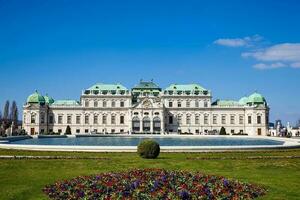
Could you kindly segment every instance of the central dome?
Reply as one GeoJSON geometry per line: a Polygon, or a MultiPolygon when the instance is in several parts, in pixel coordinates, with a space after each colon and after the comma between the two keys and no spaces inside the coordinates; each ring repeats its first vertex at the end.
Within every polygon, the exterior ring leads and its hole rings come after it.
{"type": "Polygon", "coordinates": [[[46,102],[44,97],[37,92],[39,91],[35,91],[35,93],[34,93],[27,98],[27,103],[34,104],[38,103],[39,104],[45,104],[45,102],[46,102]]]}
{"type": "Polygon", "coordinates": [[[247,103],[260,104],[262,104],[266,102],[265,98],[260,94],[256,92],[252,94],[248,97],[248,99],[247,103]]]}

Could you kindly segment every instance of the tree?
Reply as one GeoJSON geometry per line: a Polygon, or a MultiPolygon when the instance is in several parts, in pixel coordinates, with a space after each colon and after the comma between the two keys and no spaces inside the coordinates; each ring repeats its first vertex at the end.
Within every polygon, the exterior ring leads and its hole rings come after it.
{"type": "Polygon", "coordinates": [[[15,129],[17,127],[18,123],[18,110],[17,105],[15,101],[13,101],[11,108],[10,118],[12,122],[13,122],[15,127],[12,127],[15,129]]]}
{"type": "Polygon", "coordinates": [[[72,133],[71,134],[71,129],[69,125],[68,125],[65,132],[65,135],[71,135],[72,133]]]}
{"type": "Polygon", "coordinates": [[[16,101],[13,101],[10,109],[10,113],[9,116],[11,117],[9,117],[11,121],[12,124],[13,122],[14,127],[12,127],[14,131],[18,126],[18,109],[16,101]]]}
{"type": "Polygon", "coordinates": [[[8,120],[9,118],[9,101],[7,100],[4,107],[4,112],[3,110],[4,114],[3,112],[3,118],[4,120],[8,120]]]}
{"type": "Polygon", "coordinates": [[[220,131],[220,135],[226,135],[226,129],[223,127],[221,127],[220,131]]]}

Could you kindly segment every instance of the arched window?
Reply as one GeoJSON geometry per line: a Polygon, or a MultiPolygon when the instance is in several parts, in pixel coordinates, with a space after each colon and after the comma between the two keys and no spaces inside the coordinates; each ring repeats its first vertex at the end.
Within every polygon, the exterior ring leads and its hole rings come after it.
{"type": "Polygon", "coordinates": [[[153,122],[153,131],[156,132],[160,132],[161,130],[161,121],[159,117],[154,117],[153,122]]]}
{"type": "Polygon", "coordinates": [[[191,117],[188,113],[186,116],[186,124],[189,125],[191,124],[191,117]]]}
{"type": "Polygon", "coordinates": [[[133,117],[132,122],[132,130],[135,132],[139,132],[140,130],[140,119],[136,116],[137,117],[133,117]]]}
{"type": "Polygon", "coordinates": [[[150,118],[148,117],[144,117],[143,120],[143,131],[145,132],[149,132],[150,130],[150,118]]]}
{"type": "Polygon", "coordinates": [[[37,114],[33,113],[31,115],[31,124],[35,124],[36,122],[36,115],[37,114]]]}

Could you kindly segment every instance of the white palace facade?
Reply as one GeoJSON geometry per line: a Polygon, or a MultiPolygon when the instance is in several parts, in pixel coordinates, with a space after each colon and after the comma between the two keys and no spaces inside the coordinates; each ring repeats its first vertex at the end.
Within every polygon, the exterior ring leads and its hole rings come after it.
{"type": "Polygon", "coordinates": [[[268,131],[269,112],[269,108],[265,99],[262,95],[255,92],[249,96],[241,98],[239,101],[227,100],[217,100],[213,102],[211,92],[197,84],[172,84],[163,90],[152,81],[148,82],[142,81],[130,90],[120,84],[96,84],[82,92],[80,101],[72,100],[55,100],[47,95],[43,96],[37,92],[29,96],[23,108],[23,127],[29,135],[58,133],[63,135],[69,125],[72,134],[145,134],[149,133],[162,134],[219,134],[221,127],[225,128],[227,134],[247,134],[252,136],[261,135],[267,135],[268,131]]]}

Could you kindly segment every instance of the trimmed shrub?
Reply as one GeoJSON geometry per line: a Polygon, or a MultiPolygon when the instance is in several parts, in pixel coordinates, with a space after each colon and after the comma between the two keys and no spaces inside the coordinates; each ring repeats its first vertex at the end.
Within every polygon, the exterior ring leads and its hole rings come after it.
{"type": "Polygon", "coordinates": [[[220,131],[220,135],[226,135],[226,131],[224,127],[221,127],[220,131]]]}
{"type": "Polygon", "coordinates": [[[138,146],[138,151],[137,151],[140,157],[148,159],[153,159],[157,158],[160,152],[160,148],[159,144],[156,141],[148,139],[147,140],[143,140],[138,146]]]}
{"type": "Polygon", "coordinates": [[[69,125],[68,125],[65,132],[65,135],[71,135],[72,133],[71,134],[71,129],[69,125]]]}

